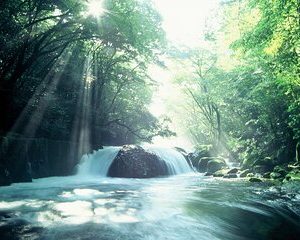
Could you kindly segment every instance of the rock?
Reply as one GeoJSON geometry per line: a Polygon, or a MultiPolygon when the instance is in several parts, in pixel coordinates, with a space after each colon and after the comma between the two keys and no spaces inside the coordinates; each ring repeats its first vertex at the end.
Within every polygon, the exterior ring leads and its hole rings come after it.
{"type": "Polygon", "coordinates": [[[298,170],[294,170],[290,172],[286,175],[284,180],[285,182],[290,181],[300,181],[300,171],[298,170]]]}
{"type": "Polygon", "coordinates": [[[174,149],[183,154],[185,155],[189,154],[182,148],[178,147],[174,147],[174,149]]]}
{"type": "Polygon", "coordinates": [[[270,178],[270,176],[271,172],[267,172],[263,174],[263,178],[270,178]]]}
{"type": "Polygon", "coordinates": [[[251,173],[251,172],[247,174],[246,177],[250,178],[254,177],[254,173],[251,173]]]}
{"type": "Polygon", "coordinates": [[[263,174],[273,169],[272,168],[272,167],[265,165],[257,165],[253,167],[253,171],[254,173],[263,174]]]}
{"type": "Polygon", "coordinates": [[[226,173],[229,174],[235,174],[240,170],[237,168],[233,168],[231,169],[226,173]]]}
{"type": "Polygon", "coordinates": [[[288,170],[299,170],[300,172],[300,165],[298,164],[291,164],[289,165],[288,166],[288,170]]]}
{"type": "Polygon", "coordinates": [[[246,169],[242,171],[241,171],[239,175],[241,178],[247,177],[247,174],[251,173],[251,170],[250,169],[246,169]]]}
{"type": "Polygon", "coordinates": [[[202,173],[207,171],[207,165],[210,160],[215,159],[211,157],[204,157],[200,159],[196,167],[197,171],[202,172],[202,173]]]}
{"type": "Polygon", "coordinates": [[[108,176],[112,177],[135,178],[149,178],[154,177],[165,176],[169,175],[168,169],[166,164],[164,161],[160,160],[158,156],[152,153],[148,152],[140,146],[132,145],[125,145],[119,152],[110,167],[108,172],[108,176]]]}
{"type": "Polygon", "coordinates": [[[285,177],[281,174],[277,172],[273,172],[271,173],[270,174],[270,178],[274,179],[278,179],[283,178],[285,177]]]}
{"type": "Polygon", "coordinates": [[[225,177],[222,178],[237,178],[238,177],[236,173],[229,173],[223,176],[225,177]]]}
{"type": "Polygon", "coordinates": [[[281,176],[284,176],[288,173],[287,170],[284,170],[286,169],[281,166],[276,166],[275,168],[274,166],[273,172],[279,173],[281,176]]]}
{"type": "Polygon", "coordinates": [[[213,174],[214,177],[222,177],[228,173],[228,169],[223,169],[219,170],[214,173],[213,174]]]}
{"type": "Polygon", "coordinates": [[[212,176],[214,174],[207,172],[203,175],[206,176],[212,176]]]}
{"type": "Polygon", "coordinates": [[[251,182],[261,182],[263,181],[259,178],[255,177],[250,177],[249,180],[251,182]]]}
{"type": "Polygon", "coordinates": [[[215,173],[216,171],[220,170],[225,167],[226,167],[226,164],[224,159],[219,158],[215,158],[215,159],[208,161],[207,166],[207,172],[211,173],[215,173]]]}
{"type": "Polygon", "coordinates": [[[192,163],[195,168],[199,167],[198,166],[198,164],[201,158],[208,157],[209,157],[213,156],[212,149],[212,145],[201,145],[199,146],[198,146],[196,151],[192,153],[188,154],[188,156],[192,163]]]}

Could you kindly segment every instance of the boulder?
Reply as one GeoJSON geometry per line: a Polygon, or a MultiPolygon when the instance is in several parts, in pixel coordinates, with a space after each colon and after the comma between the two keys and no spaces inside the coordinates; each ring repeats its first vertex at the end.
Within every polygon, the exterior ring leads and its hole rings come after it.
{"type": "Polygon", "coordinates": [[[108,172],[108,176],[112,177],[135,178],[149,178],[169,175],[168,169],[166,163],[159,158],[158,156],[153,153],[147,151],[140,146],[132,145],[125,145],[119,152],[110,167],[108,172]]]}
{"type": "Polygon", "coordinates": [[[225,167],[226,167],[226,164],[224,159],[219,158],[215,158],[215,159],[208,161],[207,166],[207,172],[211,173],[215,173],[216,171],[220,170],[225,167]]]}
{"type": "Polygon", "coordinates": [[[263,178],[270,178],[270,176],[271,172],[267,172],[263,174],[263,178]]]}
{"type": "Polygon", "coordinates": [[[237,168],[232,168],[226,173],[229,174],[235,174],[240,170],[237,168]]]}
{"type": "Polygon", "coordinates": [[[265,165],[257,165],[253,167],[253,171],[254,173],[263,174],[273,169],[272,168],[272,167],[265,165]]]}
{"type": "Polygon", "coordinates": [[[188,156],[192,163],[195,168],[197,168],[199,162],[201,158],[210,157],[214,155],[213,153],[212,146],[213,145],[199,145],[201,146],[197,146],[197,150],[195,152],[188,154],[188,156]]]}
{"type": "Polygon", "coordinates": [[[273,172],[270,174],[270,178],[275,179],[282,179],[285,177],[283,175],[277,172],[273,172]]]}
{"type": "Polygon", "coordinates": [[[263,181],[259,178],[255,177],[250,177],[249,180],[251,182],[261,182],[263,181]]]}
{"type": "Polygon", "coordinates": [[[290,181],[300,181],[300,171],[298,170],[294,170],[290,172],[286,175],[284,180],[285,182],[290,181]]]}
{"type": "Polygon", "coordinates": [[[247,174],[246,177],[250,178],[254,177],[254,173],[251,172],[247,174]]]}
{"type": "Polygon", "coordinates": [[[207,165],[210,160],[214,159],[215,158],[208,157],[204,157],[199,160],[197,165],[196,166],[197,171],[202,172],[202,173],[207,171],[207,165]]]}
{"type": "Polygon", "coordinates": [[[213,173],[227,166],[226,165],[224,158],[220,157],[204,157],[200,159],[196,167],[197,171],[202,173],[207,172],[213,173]],[[223,166],[221,167],[215,167],[221,165],[223,166]],[[209,163],[210,162],[212,163],[209,163]]]}
{"type": "Polygon", "coordinates": [[[224,175],[223,178],[237,178],[238,177],[236,173],[231,173],[224,175]]]}
{"type": "Polygon", "coordinates": [[[213,174],[214,177],[221,177],[225,176],[228,172],[228,169],[222,169],[220,170],[219,170],[214,173],[213,174]]]}
{"type": "Polygon", "coordinates": [[[250,169],[246,169],[242,171],[241,171],[239,175],[241,178],[247,177],[247,174],[251,173],[251,170],[250,169]]]}

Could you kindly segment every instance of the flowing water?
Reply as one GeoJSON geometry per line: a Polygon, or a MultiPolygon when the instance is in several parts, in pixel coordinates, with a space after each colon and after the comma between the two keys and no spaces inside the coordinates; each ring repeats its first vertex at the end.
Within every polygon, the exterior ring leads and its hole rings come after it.
{"type": "MultiPolygon", "coordinates": [[[[77,176],[63,177],[55,177],[35,180],[31,183],[22,183],[0,188],[0,239],[72,239],[134,240],[145,239],[149,240],[174,239],[190,240],[207,239],[229,240],[234,239],[299,239],[300,233],[300,191],[296,184],[292,185],[276,186],[270,183],[252,183],[238,179],[232,180],[224,180],[207,177],[192,172],[164,178],[142,179],[131,179],[109,178],[94,174],[79,169],[77,176]]],[[[105,161],[110,161],[111,155],[106,150],[99,155],[106,156],[105,161]]],[[[80,164],[88,169],[84,163],[91,166],[84,161],[80,164]]]]}

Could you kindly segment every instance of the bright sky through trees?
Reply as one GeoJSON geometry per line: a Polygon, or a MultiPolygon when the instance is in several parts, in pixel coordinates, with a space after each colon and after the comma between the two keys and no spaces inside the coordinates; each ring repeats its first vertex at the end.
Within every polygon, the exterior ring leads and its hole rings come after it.
{"type": "Polygon", "coordinates": [[[172,42],[178,44],[182,44],[187,45],[191,47],[199,45],[199,41],[204,28],[206,24],[206,20],[217,7],[220,0],[153,0],[156,6],[163,18],[163,27],[167,34],[167,38],[172,42]]]}
{"type": "MultiPolygon", "coordinates": [[[[213,11],[217,11],[219,0],[154,0],[156,7],[162,16],[163,20],[163,26],[170,44],[177,46],[186,46],[191,48],[200,46],[203,33],[206,27],[216,26],[219,22],[215,17],[213,23],[211,18],[213,11]]],[[[149,73],[159,84],[158,92],[154,95],[152,103],[150,106],[150,111],[156,116],[167,114],[168,110],[166,106],[166,102],[171,99],[176,99],[180,98],[179,90],[171,83],[172,71],[170,64],[166,63],[168,68],[169,69],[162,69],[156,66],[151,66],[149,73]]],[[[175,122],[173,120],[173,127],[177,131],[178,135],[175,139],[171,140],[158,137],[154,140],[155,144],[180,145],[189,148],[190,144],[186,142],[186,138],[181,136],[180,129],[178,129],[175,122]]]]}
{"type": "Polygon", "coordinates": [[[87,5],[88,9],[87,15],[91,15],[95,17],[99,17],[105,13],[105,9],[103,7],[103,0],[90,0],[87,5]]]}

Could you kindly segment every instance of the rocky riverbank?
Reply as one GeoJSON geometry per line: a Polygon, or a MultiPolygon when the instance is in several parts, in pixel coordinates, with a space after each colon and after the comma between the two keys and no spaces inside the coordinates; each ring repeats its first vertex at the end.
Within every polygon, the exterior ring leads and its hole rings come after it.
{"type": "Polygon", "coordinates": [[[257,161],[251,165],[248,164],[246,165],[241,164],[240,166],[236,167],[230,167],[228,164],[229,160],[219,156],[212,156],[211,152],[203,150],[192,153],[191,152],[188,156],[193,165],[194,169],[201,173],[205,173],[205,176],[210,176],[220,178],[245,178],[252,182],[261,182],[265,180],[273,180],[281,182],[300,181],[300,163],[296,161],[289,164],[280,164],[276,165],[271,159],[267,158],[260,161],[257,161]]]}

